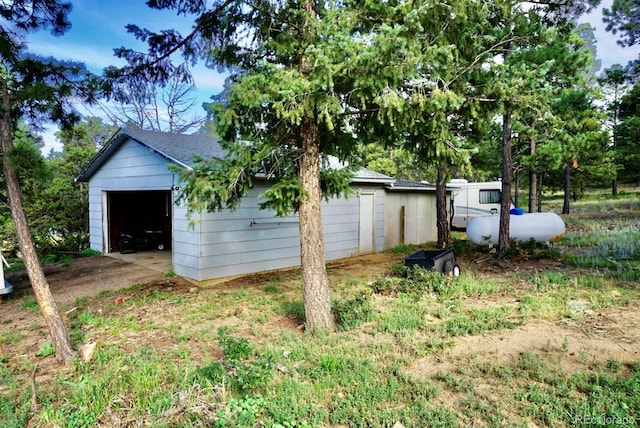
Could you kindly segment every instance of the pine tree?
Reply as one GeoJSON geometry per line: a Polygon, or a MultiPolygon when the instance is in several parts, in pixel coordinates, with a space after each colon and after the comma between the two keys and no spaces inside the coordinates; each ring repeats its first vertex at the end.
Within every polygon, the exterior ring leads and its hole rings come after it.
{"type": "Polygon", "coordinates": [[[11,156],[15,155],[14,135],[21,120],[36,125],[47,120],[57,121],[65,126],[79,118],[71,106],[71,98],[91,94],[90,87],[92,80],[88,79],[81,65],[34,57],[27,54],[21,40],[27,32],[49,30],[52,34],[60,35],[70,27],[67,17],[71,7],[69,3],[61,1],[38,0],[2,2],[0,9],[3,19],[0,29],[0,145],[8,197],[21,252],[33,290],[49,330],[58,362],[69,363],[74,356],[66,326],[49,288],[37,255],[25,213],[20,180],[11,160],[11,156]]]}

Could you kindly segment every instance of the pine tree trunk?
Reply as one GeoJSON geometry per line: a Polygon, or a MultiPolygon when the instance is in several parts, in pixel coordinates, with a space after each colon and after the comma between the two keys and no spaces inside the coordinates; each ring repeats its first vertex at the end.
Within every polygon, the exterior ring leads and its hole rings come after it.
{"type": "Polygon", "coordinates": [[[502,154],[502,194],[500,218],[498,246],[498,257],[504,257],[510,245],[509,237],[510,231],[510,205],[512,158],[511,157],[511,114],[506,112],[503,116],[502,154]]]}
{"type": "Polygon", "coordinates": [[[325,258],[321,209],[320,162],[318,125],[313,117],[303,117],[301,127],[302,143],[299,161],[298,175],[301,187],[307,192],[308,198],[302,200],[299,207],[301,259],[303,288],[303,297],[305,310],[307,330],[313,333],[319,330],[335,330],[335,322],[331,309],[328,277],[325,265],[325,258]]]}
{"type": "Polygon", "coordinates": [[[436,193],[436,212],[437,228],[438,242],[437,244],[438,248],[445,248],[451,245],[451,233],[449,217],[447,213],[446,198],[446,174],[445,167],[439,165],[437,174],[436,193]]]}
{"type": "Polygon", "coordinates": [[[514,173],[514,204],[517,208],[519,206],[520,190],[520,170],[516,170],[514,173]]]}
{"type": "MultiPolygon", "coordinates": [[[[335,330],[335,322],[331,309],[328,275],[326,270],[321,206],[319,132],[317,117],[307,114],[301,120],[301,144],[298,162],[298,177],[300,185],[307,197],[302,199],[299,205],[299,222],[300,237],[303,297],[307,330],[312,333],[322,330],[335,330]]],[[[305,15],[305,20],[301,28],[301,38],[310,39],[314,36],[312,21],[318,19],[316,11],[316,2],[309,0],[305,0],[303,4],[305,15]]],[[[313,67],[303,54],[299,59],[300,72],[306,75],[310,73],[313,67]]]]}
{"type": "Polygon", "coordinates": [[[542,198],[543,178],[543,174],[541,173],[542,174],[537,174],[538,179],[537,192],[537,202],[538,204],[537,208],[537,212],[542,212],[542,198]]]}
{"type": "Polygon", "coordinates": [[[567,161],[565,165],[564,172],[564,201],[563,205],[562,214],[570,214],[570,196],[571,192],[570,179],[571,161],[567,161]]]}
{"type": "MultiPolygon", "coordinates": [[[[537,175],[534,167],[529,167],[529,192],[528,211],[531,213],[537,212],[537,198],[538,194],[537,187],[537,175]]],[[[532,136],[529,143],[530,147],[530,153],[533,157],[536,151],[536,139],[532,136]]]]}
{"type": "MultiPolygon", "coordinates": [[[[612,138],[613,136],[612,154],[613,152],[613,163],[615,167],[617,163],[617,135],[619,106],[618,99],[618,93],[616,89],[616,91],[614,99],[617,106],[614,110],[613,127],[612,138]]],[[[612,188],[612,196],[618,196],[618,190],[617,169],[614,169],[614,177],[611,184],[612,188]]]]}
{"type": "Polygon", "coordinates": [[[0,136],[2,151],[3,170],[6,183],[10,208],[14,222],[20,249],[31,285],[49,330],[58,361],[65,364],[71,362],[75,355],[72,349],[67,329],[62,316],[56,304],[37,256],[23,206],[22,192],[17,174],[11,167],[7,156],[12,146],[12,130],[10,112],[10,100],[6,81],[2,79],[2,116],[0,120],[0,136]]]}

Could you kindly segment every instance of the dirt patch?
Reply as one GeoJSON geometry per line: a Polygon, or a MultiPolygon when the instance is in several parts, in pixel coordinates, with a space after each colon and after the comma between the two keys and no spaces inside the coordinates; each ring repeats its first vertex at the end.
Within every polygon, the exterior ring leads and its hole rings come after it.
{"type": "MultiPolygon", "coordinates": [[[[72,260],[70,264],[52,264],[44,266],[45,275],[50,286],[51,291],[57,303],[71,304],[78,298],[85,298],[94,296],[105,290],[113,291],[136,284],[140,284],[160,280],[164,276],[161,272],[106,256],[95,256],[72,260]]],[[[6,272],[6,277],[20,294],[28,293],[31,287],[26,271],[6,272]]]]}
{"type": "Polygon", "coordinates": [[[554,322],[542,320],[536,320],[513,330],[496,331],[481,335],[461,337],[455,339],[454,344],[436,355],[432,355],[415,361],[406,371],[417,377],[430,377],[439,373],[456,371],[463,367],[476,364],[488,364],[506,366],[513,366],[524,352],[533,352],[559,364],[563,371],[570,373],[578,371],[613,360],[623,363],[631,363],[640,360],[640,324],[634,319],[639,312],[637,307],[626,310],[612,310],[596,314],[580,319],[571,319],[554,322]]]}

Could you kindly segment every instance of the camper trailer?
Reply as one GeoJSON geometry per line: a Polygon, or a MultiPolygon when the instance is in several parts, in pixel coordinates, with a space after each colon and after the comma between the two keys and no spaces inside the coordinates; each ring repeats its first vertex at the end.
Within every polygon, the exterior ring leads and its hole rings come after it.
{"type": "Polygon", "coordinates": [[[455,179],[447,184],[447,189],[451,191],[452,198],[451,227],[454,229],[466,229],[469,219],[478,216],[486,216],[499,214],[501,206],[502,183],[500,181],[484,182],[469,182],[464,179],[455,179]]]}

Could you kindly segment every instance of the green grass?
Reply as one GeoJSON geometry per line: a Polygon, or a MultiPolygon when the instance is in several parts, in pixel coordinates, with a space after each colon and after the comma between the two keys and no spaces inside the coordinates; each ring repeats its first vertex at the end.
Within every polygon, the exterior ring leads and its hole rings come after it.
{"type": "MultiPolygon", "coordinates": [[[[297,327],[305,318],[299,271],[251,278],[237,287],[204,288],[186,296],[169,289],[136,285],[118,293],[131,295],[120,305],[89,298],[77,300],[68,320],[74,347],[94,339],[98,344],[94,358],[88,363],[76,361],[70,369],[58,370],[42,363],[51,350],[39,324],[5,320],[0,338],[4,353],[0,362],[0,426],[160,426],[317,427],[321,426],[388,427],[400,422],[406,427],[499,426],[636,426],[640,418],[640,361],[615,360],[595,362],[592,355],[575,351],[574,337],[550,338],[547,346],[525,348],[509,356],[454,353],[452,347],[470,340],[506,337],[532,322],[574,326],[577,333],[591,317],[612,310],[636,309],[639,295],[636,272],[638,194],[609,201],[597,195],[573,206],[573,214],[565,219],[570,228],[563,240],[552,247],[525,244],[517,248],[503,275],[476,273],[470,263],[456,279],[425,270],[408,270],[399,265],[382,277],[366,281],[353,276],[331,277],[332,306],[339,330],[310,335],[297,327]],[[562,269],[518,269],[519,256],[530,261],[540,257],[567,261],[562,269]],[[30,375],[38,362],[37,409],[31,407],[30,375]],[[35,336],[28,348],[19,346],[35,336]]],[[[39,310],[34,298],[28,295],[15,303],[25,317],[39,310]]],[[[455,240],[456,254],[473,260],[478,251],[461,240],[455,240]]],[[[390,252],[402,256],[418,248],[404,245],[390,252]]],[[[97,298],[112,296],[106,291],[97,298]]]]}

